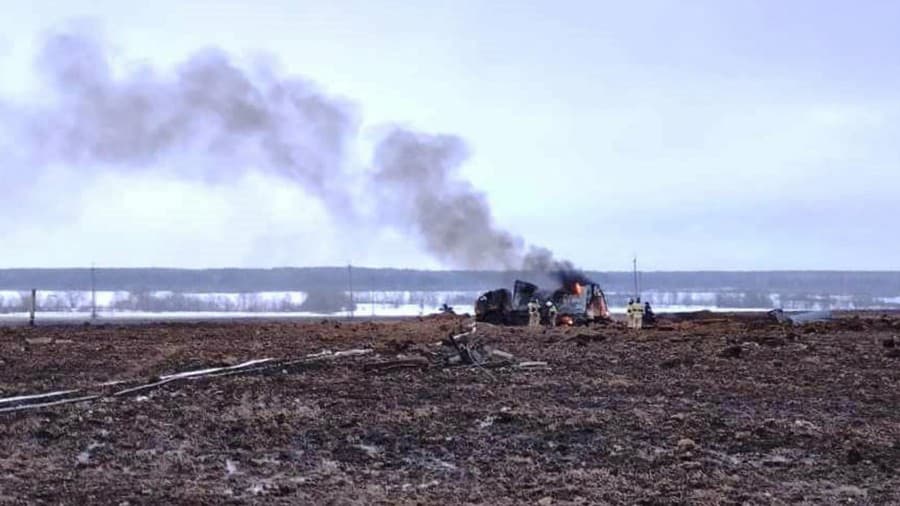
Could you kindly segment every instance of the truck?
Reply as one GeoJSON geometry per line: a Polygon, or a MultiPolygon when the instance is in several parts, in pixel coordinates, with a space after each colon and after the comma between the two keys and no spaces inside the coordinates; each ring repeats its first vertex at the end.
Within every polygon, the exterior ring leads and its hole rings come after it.
{"type": "Polygon", "coordinates": [[[557,308],[555,324],[560,325],[585,325],[610,320],[607,301],[604,292],[597,283],[576,281],[564,283],[562,287],[554,290],[542,290],[536,284],[516,279],[512,292],[504,288],[489,291],[482,294],[475,302],[475,321],[506,325],[526,325],[528,321],[528,305],[532,300],[537,301],[541,309],[541,322],[548,325],[550,316],[548,301],[557,308]]]}

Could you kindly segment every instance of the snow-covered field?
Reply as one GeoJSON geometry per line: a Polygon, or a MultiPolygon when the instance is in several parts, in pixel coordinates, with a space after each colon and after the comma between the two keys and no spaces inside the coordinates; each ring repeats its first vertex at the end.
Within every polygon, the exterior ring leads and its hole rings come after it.
{"type": "MultiPolygon", "coordinates": [[[[314,318],[350,318],[351,314],[343,312],[325,314],[321,313],[294,311],[267,312],[229,311],[169,311],[161,312],[125,310],[121,311],[98,311],[96,322],[157,321],[205,321],[247,319],[291,319],[314,318]]],[[[438,306],[423,306],[415,304],[394,305],[368,304],[359,304],[351,316],[361,319],[372,317],[386,318],[395,317],[412,317],[433,314],[441,311],[438,306]]],[[[90,311],[38,311],[35,319],[41,323],[67,323],[92,321],[90,311]]],[[[717,312],[742,312],[765,311],[765,308],[720,308],[709,306],[669,306],[654,309],[658,313],[687,312],[707,310],[717,312]]],[[[29,319],[29,312],[0,313],[0,323],[26,323],[29,319]]],[[[473,314],[474,310],[472,305],[457,305],[453,308],[457,314],[473,314]]],[[[612,315],[620,315],[625,313],[625,307],[611,307],[612,315]]]]}
{"type": "MultiPolygon", "coordinates": [[[[104,310],[132,310],[144,306],[143,310],[172,310],[170,307],[155,308],[152,306],[167,306],[187,308],[192,311],[269,311],[273,312],[295,310],[301,307],[308,297],[307,293],[299,291],[235,293],[222,292],[202,293],[162,291],[137,292],[119,291],[97,291],[95,295],[97,308],[104,310]]],[[[92,306],[92,293],[88,291],[67,291],[37,290],[37,307],[49,311],[89,311],[92,306]]],[[[24,308],[30,307],[30,293],[0,289],[0,310],[19,307],[24,308]]]]}
{"type": "MultiPolygon", "coordinates": [[[[351,314],[345,311],[333,313],[321,313],[297,311],[279,311],[275,312],[255,311],[165,311],[161,312],[124,310],[120,311],[98,310],[96,322],[133,321],[137,320],[164,321],[223,320],[244,319],[276,319],[342,317],[350,318],[351,314]]],[[[371,304],[358,304],[352,316],[360,318],[373,317],[410,317],[438,313],[439,306],[423,306],[416,304],[395,305],[371,304]]],[[[43,323],[57,321],[61,322],[88,321],[92,320],[90,311],[38,311],[35,318],[43,323]]],[[[27,322],[30,317],[29,312],[0,313],[0,322],[27,322]]],[[[458,313],[473,313],[473,306],[453,306],[458,313]]]]}
{"type": "MultiPolygon", "coordinates": [[[[298,291],[236,293],[182,293],[166,291],[129,292],[125,291],[98,291],[95,296],[99,321],[151,320],[158,321],[264,318],[282,318],[349,317],[349,313],[341,307],[340,296],[349,301],[349,294],[339,292],[334,312],[314,311],[303,305],[309,300],[309,293],[298,291]]],[[[642,299],[650,302],[656,312],[725,311],[764,311],[778,307],[788,310],[867,309],[900,308],[900,297],[872,298],[870,303],[860,303],[858,299],[844,295],[807,296],[802,299],[787,299],[778,294],[747,296],[741,293],[691,292],[665,292],[646,290],[642,299]]],[[[457,313],[473,313],[473,302],[481,293],[473,291],[358,291],[353,294],[356,317],[407,317],[437,313],[444,302],[451,305],[457,313]]],[[[37,318],[41,321],[87,321],[91,319],[92,295],[90,291],[64,291],[38,290],[37,295],[37,318]]],[[[0,289],[0,322],[27,321],[30,304],[30,292],[0,289]]],[[[627,293],[607,292],[612,314],[623,314],[627,293]]]]}

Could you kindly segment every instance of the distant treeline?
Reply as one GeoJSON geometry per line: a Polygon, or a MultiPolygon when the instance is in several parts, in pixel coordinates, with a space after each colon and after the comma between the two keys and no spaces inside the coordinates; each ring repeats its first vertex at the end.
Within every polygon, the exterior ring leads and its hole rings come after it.
{"type": "MultiPolygon", "coordinates": [[[[141,268],[115,269],[97,268],[94,276],[96,289],[141,292],[156,290],[169,290],[177,292],[226,292],[287,291],[326,292],[345,291],[351,283],[355,291],[478,291],[501,287],[511,288],[514,279],[532,280],[543,286],[554,283],[548,276],[533,273],[506,271],[440,271],[356,268],[349,271],[347,267],[316,267],[312,268],[238,269],[175,269],[141,268]]],[[[729,272],[703,271],[699,272],[640,272],[639,280],[642,291],[693,292],[730,292],[800,294],[832,294],[863,295],[871,297],[900,297],[900,272],[820,271],[765,271],[729,272]]],[[[0,269],[0,290],[90,290],[92,277],[90,268],[73,269],[0,269]]],[[[589,276],[609,291],[629,293],[632,289],[633,277],[631,272],[586,272],[589,276]]]]}

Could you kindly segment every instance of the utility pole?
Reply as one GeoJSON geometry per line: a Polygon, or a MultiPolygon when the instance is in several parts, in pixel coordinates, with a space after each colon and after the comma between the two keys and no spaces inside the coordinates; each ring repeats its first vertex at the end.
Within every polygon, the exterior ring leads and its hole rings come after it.
{"type": "Polygon", "coordinates": [[[348,263],[348,274],[349,296],[349,319],[353,320],[354,314],[354,296],[353,287],[352,268],[352,264],[348,263]]]}
{"type": "Polygon", "coordinates": [[[637,259],[636,254],[633,259],[633,265],[634,287],[634,296],[636,299],[639,295],[638,277],[637,268],[637,259]]]}
{"type": "Polygon", "coordinates": [[[91,319],[93,320],[97,318],[96,301],[96,292],[95,273],[96,269],[94,264],[92,262],[91,271],[91,305],[92,309],[91,314],[91,319]]]}
{"type": "Polygon", "coordinates": [[[37,301],[36,297],[37,291],[36,289],[31,289],[31,299],[30,316],[29,325],[34,327],[35,323],[35,316],[37,301]]]}

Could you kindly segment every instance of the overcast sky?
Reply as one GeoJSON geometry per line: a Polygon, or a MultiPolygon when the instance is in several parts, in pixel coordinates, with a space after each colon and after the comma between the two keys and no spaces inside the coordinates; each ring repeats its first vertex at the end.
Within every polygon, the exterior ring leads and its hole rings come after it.
{"type": "MultiPolygon", "coordinates": [[[[635,252],[643,268],[652,270],[739,269],[900,269],[900,238],[896,225],[900,187],[900,3],[880,0],[508,1],[293,0],[239,1],[160,0],[140,3],[109,0],[5,1],[0,24],[0,104],[34,104],[44,99],[32,62],[46,32],[85,19],[100,29],[121,69],[140,61],[165,70],[201,48],[219,47],[247,62],[264,53],[285,73],[303,76],[329,95],[354,103],[361,131],[353,146],[354,163],[364,168],[372,156],[372,133],[385,123],[399,123],[428,132],[457,134],[468,143],[470,155],[460,171],[489,200],[497,226],[589,269],[627,270],[635,252]]],[[[342,265],[443,268],[415,237],[391,228],[361,231],[338,223],[316,195],[271,174],[245,172],[215,183],[174,177],[169,171],[118,172],[114,167],[97,172],[59,166],[37,173],[26,167],[0,166],[0,267],[120,266],[239,267],[342,265]],[[2,183],[33,177],[32,188],[2,183]]]]}

